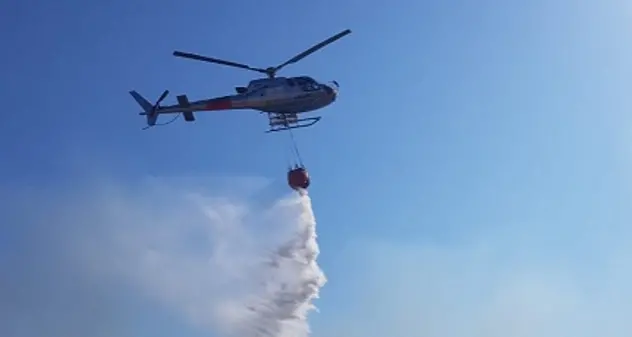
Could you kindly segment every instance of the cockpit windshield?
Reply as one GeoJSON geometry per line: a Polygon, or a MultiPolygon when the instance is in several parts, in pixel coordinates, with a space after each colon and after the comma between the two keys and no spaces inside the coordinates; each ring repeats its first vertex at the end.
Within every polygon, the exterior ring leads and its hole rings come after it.
{"type": "Polygon", "coordinates": [[[302,77],[296,77],[296,79],[299,83],[304,84],[315,84],[317,83],[313,78],[305,76],[300,76],[302,77]]]}
{"type": "Polygon", "coordinates": [[[301,87],[304,91],[312,91],[319,90],[320,86],[317,81],[316,82],[313,78],[306,76],[295,77],[296,84],[301,87]]]}

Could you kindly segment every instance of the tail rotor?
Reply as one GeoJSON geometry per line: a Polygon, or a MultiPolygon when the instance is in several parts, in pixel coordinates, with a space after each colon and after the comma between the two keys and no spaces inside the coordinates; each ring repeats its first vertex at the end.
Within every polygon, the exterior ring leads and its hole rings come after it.
{"type": "Polygon", "coordinates": [[[159,114],[158,111],[160,107],[160,103],[168,96],[169,92],[168,90],[165,90],[153,106],[151,103],[137,92],[135,91],[130,91],[131,95],[141,107],[144,111],[140,113],[140,115],[146,115],[147,125],[146,129],[155,125],[159,114]]]}

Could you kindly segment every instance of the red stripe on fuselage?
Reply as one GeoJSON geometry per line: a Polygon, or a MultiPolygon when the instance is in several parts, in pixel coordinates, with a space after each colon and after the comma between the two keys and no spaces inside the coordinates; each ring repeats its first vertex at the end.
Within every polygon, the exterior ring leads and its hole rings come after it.
{"type": "Polygon", "coordinates": [[[230,99],[228,98],[222,98],[218,99],[209,101],[206,105],[206,109],[209,110],[222,110],[229,109],[232,107],[232,103],[230,99]]]}

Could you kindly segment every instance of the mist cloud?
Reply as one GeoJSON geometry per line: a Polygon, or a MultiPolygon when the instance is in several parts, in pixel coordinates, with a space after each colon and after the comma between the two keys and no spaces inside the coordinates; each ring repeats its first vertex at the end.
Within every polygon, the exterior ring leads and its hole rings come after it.
{"type": "MultiPolygon", "coordinates": [[[[36,188],[6,191],[1,215],[0,256],[0,335],[9,337],[36,336],[139,336],[138,305],[129,307],[139,294],[152,305],[172,313],[179,320],[191,326],[222,333],[251,313],[243,308],[243,300],[261,286],[252,275],[261,275],[262,252],[270,252],[293,231],[287,219],[296,219],[301,213],[286,199],[267,205],[248,199],[214,193],[191,182],[194,189],[157,178],[148,183],[126,187],[110,182],[78,189],[36,188]]],[[[336,252],[336,261],[325,268],[344,268],[342,275],[330,280],[331,286],[343,290],[334,299],[324,292],[315,337],[419,336],[426,337],[603,337],[627,337],[632,329],[632,249],[629,243],[630,231],[625,225],[595,227],[553,223],[531,223],[495,228],[455,242],[407,244],[356,235],[345,250],[336,252]],[[561,237],[551,241],[552,230],[561,237]]]]}
{"type": "Polygon", "coordinates": [[[10,244],[4,247],[5,254],[0,261],[3,272],[0,281],[0,314],[9,320],[0,325],[0,334],[9,337],[41,335],[52,336],[99,336],[124,335],[134,329],[133,312],[127,312],[128,296],[138,294],[173,313],[191,325],[221,334],[227,334],[251,314],[243,304],[243,299],[251,295],[259,286],[257,276],[266,257],[262,253],[269,252],[292,231],[292,223],[300,213],[295,209],[296,205],[284,200],[268,205],[255,205],[237,197],[217,196],[199,186],[195,189],[170,184],[166,180],[154,179],[130,188],[110,182],[73,190],[35,188],[13,192],[10,204],[4,206],[2,231],[10,244]]]}

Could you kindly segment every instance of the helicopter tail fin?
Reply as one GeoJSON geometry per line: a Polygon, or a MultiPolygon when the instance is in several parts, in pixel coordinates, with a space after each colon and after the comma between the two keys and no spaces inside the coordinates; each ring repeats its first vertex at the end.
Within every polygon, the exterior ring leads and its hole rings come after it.
{"type": "Polygon", "coordinates": [[[158,110],[159,104],[167,95],[169,91],[165,91],[160,98],[157,103],[152,105],[151,103],[136,91],[132,90],[130,93],[137,103],[140,105],[144,112],[139,114],[146,116],[147,124],[149,126],[155,126],[158,116],[158,110]]]}

